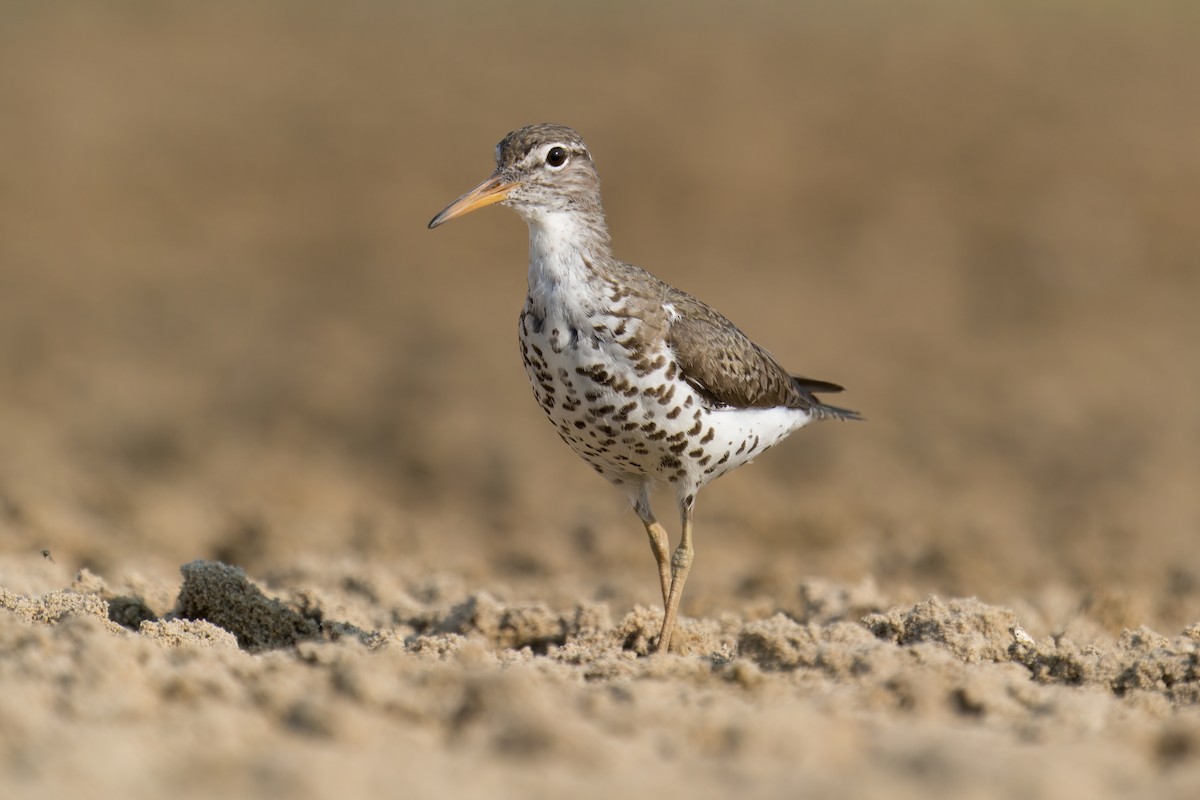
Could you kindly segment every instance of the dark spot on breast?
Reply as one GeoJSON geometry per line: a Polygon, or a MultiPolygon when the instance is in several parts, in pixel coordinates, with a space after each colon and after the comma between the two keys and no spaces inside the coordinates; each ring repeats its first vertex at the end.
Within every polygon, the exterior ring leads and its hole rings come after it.
{"type": "Polygon", "coordinates": [[[715,429],[710,427],[704,437],[700,441],[701,444],[705,444],[712,440],[715,436],[715,429]]]}
{"type": "Polygon", "coordinates": [[[667,419],[674,419],[678,417],[682,411],[682,408],[677,406],[669,412],[666,416],[667,419]]]}
{"type": "Polygon", "coordinates": [[[615,422],[625,422],[628,418],[629,413],[636,407],[636,403],[630,403],[621,407],[612,417],[615,422]]]}

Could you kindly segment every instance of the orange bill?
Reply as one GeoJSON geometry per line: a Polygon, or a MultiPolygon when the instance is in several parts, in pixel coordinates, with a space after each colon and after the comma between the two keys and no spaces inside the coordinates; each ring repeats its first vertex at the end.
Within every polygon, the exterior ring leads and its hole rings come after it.
{"type": "Polygon", "coordinates": [[[430,221],[428,228],[432,229],[450,220],[486,206],[503,201],[514,187],[519,185],[515,182],[506,182],[497,175],[493,175],[483,182],[453,202],[430,221]]]}

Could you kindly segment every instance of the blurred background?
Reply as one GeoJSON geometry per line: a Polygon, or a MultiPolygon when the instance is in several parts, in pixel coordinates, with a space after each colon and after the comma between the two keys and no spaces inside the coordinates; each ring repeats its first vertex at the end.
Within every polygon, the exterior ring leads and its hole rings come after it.
{"type": "Polygon", "coordinates": [[[685,614],[711,614],[757,602],[790,608],[803,578],[876,583],[894,595],[977,595],[1049,624],[1081,609],[1112,629],[1145,623],[1171,632],[1200,617],[1200,51],[1200,6],[1187,2],[796,2],[413,4],[355,0],[336,3],[0,3],[0,551],[10,564],[35,563],[46,548],[60,566],[174,578],[179,563],[217,557],[266,577],[305,562],[377,563],[402,575],[452,574],[479,588],[565,606],[582,598],[656,605],[659,588],[643,531],[621,497],[563,446],[531,397],[516,347],[516,319],[525,294],[526,230],[515,214],[494,208],[430,233],[427,220],[491,171],[493,146],[507,131],[539,120],[570,124],[586,136],[600,169],[617,255],[714,304],[796,372],[846,384],[840,403],[863,411],[868,423],[816,426],[703,492],[685,614]]]}

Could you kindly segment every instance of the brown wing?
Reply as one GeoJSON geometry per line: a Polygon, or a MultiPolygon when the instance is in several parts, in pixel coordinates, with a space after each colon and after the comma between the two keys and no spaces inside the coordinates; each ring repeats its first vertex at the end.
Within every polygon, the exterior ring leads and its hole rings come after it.
{"type": "Polygon", "coordinates": [[[667,342],[672,349],[685,378],[704,395],[716,404],[744,408],[790,407],[808,410],[821,404],[809,390],[834,391],[835,384],[794,378],[765,350],[755,344],[724,316],[682,291],[670,290],[664,300],[677,312],[668,316],[667,342]]]}

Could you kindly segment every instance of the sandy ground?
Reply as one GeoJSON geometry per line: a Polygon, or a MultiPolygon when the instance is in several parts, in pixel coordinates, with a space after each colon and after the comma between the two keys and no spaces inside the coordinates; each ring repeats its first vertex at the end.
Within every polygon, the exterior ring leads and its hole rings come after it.
{"type": "Polygon", "coordinates": [[[524,3],[488,12],[462,2],[429,9],[356,0],[338,4],[4,4],[0,52],[0,796],[9,797],[837,797],[1197,797],[1200,793],[1200,185],[1200,14],[1188,3],[749,3],[734,16],[720,6],[524,3]],[[428,233],[428,218],[490,171],[492,145],[509,129],[548,119],[580,128],[597,156],[618,254],[715,304],[795,371],[843,383],[868,423],[816,426],[702,493],[678,654],[644,657],[660,617],[656,571],[640,525],[621,499],[560,443],[529,394],[515,344],[515,319],[524,295],[525,230],[511,213],[494,209],[428,233]]]}

